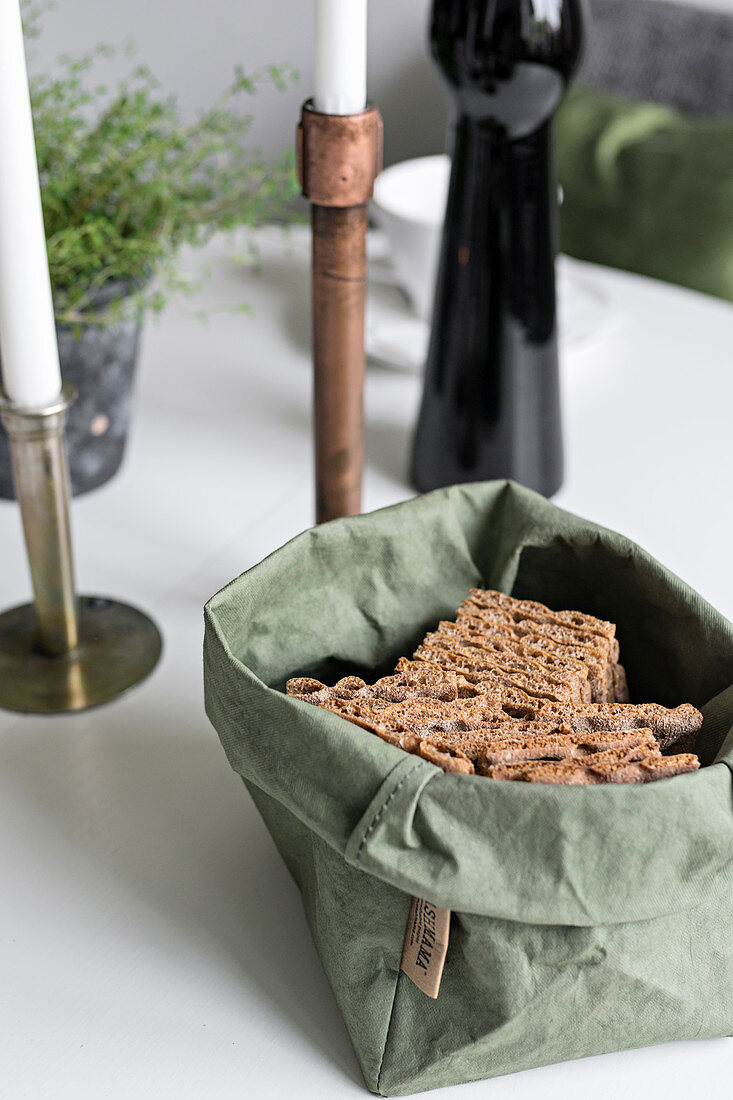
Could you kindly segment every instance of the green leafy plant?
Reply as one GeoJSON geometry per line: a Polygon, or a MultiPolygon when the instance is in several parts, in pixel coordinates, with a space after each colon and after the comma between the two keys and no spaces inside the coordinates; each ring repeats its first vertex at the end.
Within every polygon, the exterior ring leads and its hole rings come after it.
{"type": "MultiPolygon", "coordinates": [[[[184,121],[175,98],[163,95],[155,78],[145,66],[135,66],[128,78],[110,89],[97,80],[98,64],[117,51],[103,45],[85,56],[60,58],[57,73],[31,77],[31,96],[49,261],[57,319],[67,323],[105,324],[130,315],[162,311],[171,292],[190,286],[177,272],[175,260],[182,245],[202,246],[216,233],[284,217],[297,190],[292,153],[268,162],[246,144],[253,119],[239,104],[265,86],[282,90],[298,76],[290,67],[271,65],[249,75],[240,68],[214,105],[193,122],[184,121]],[[122,281],[132,292],[102,310],[95,310],[95,295],[112,281],[122,281]]],[[[38,9],[24,9],[26,36],[39,33],[38,9]]]]}

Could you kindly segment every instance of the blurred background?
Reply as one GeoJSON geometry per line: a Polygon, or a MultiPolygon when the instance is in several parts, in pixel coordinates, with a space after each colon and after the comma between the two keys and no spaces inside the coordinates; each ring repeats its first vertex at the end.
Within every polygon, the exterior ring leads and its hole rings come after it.
{"type": "MultiPolygon", "coordinates": [[[[730,163],[733,104],[733,0],[586,0],[591,16],[588,54],[555,123],[557,175],[566,197],[559,224],[562,251],[577,258],[629,270],[733,301],[733,175],[730,163]]],[[[313,23],[310,3],[294,0],[260,3],[213,0],[204,5],[196,0],[129,0],[126,4],[100,3],[96,0],[61,0],[42,10],[42,34],[28,45],[31,73],[53,73],[60,54],[78,56],[102,43],[118,47],[133,41],[138,59],[157,77],[162,94],[176,96],[184,120],[191,120],[214,103],[238,66],[251,75],[271,63],[291,65],[300,76],[283,91],[263,87],[251,105],[253,124],[246,143],[269,159],[293,147],[295,125],[303,98],[312,90],[313,23]]],[[[368,83],[370,96],[379,106],[385,122],[385,165],[446,149],[447,103],[426,48],[431,0],[369,0],[368,83]]],[[[121,52],[98,66],[99,76],[108,85],[130,73],[130,58],[121,52]]]]}
{"type": "MultiPolygon", "coordinates": [[[[34,47],[36,61],[46,70],[59,52],[79,53],[101,42],[121,43],[134,37],[140,57],[152,69],[166,90],[177,95],[184,109],[191,112],[207,107],[225,84],[235,64],[254,69],[266,61],[291,62],[301,73],[300,85],[286,95],[262,97],[256,110],[255,139],[263,151],[279,151],[291,142],[301,100],[310,86],[312,58],[312,18],[306,17],[304,0],[251,3],[227,0],[127,0],[124,4],[91,0],[61,0],[43,17],[44,35],[34,47]]],[[[385,163],[442,150],[445,142],[445,102],[425,50],[430,0],[369,0],[369,90],[385,118],[385,163]]],[[[733,13],[733,0],[682,0],[687,6],[733,13]]],[[[125,58],[110,64],[110,73],[122,75],[128,68],[125,58]]]]}
{"type": "MultiPolygon", "coordinates": [[[[301,101],[310,88],[313,50],[311,5],[300,0],[250,3],[233,0],[128,0],[123,4],[90,0],[58,0],[57,6],[43,17],[44,34],[35,48],[36,60],[45,70],[60,51],[76,53],[93,48],[99,42],[121,43],[134,37],[140,58],[151,68],[167,91],[178,95],[183,108],[191,113],[208,107],[226,83],[236,63],[254,71],[265,62],[289,62],[301,72],[301,82],[286,95],[261,96],[257,105],[254,139],[263,151],[275,152],[292,143],[301,101]]],[[[369,93],[379,104],[385,120],[385,163],[443,149],[445,134],[445,102],[425,53],[430,0],[369,0],[369,93]]],[[[117,59],[117,74],[127,73],[126,59],[117,59]]]]}
{"type": "MultiPolygon", "coordinates": [[[[128,0],[123,5],[87,0],[23,0],[49,255],[64,373],[84,395],[93,371],[99,376],[88,404],[78,400],[70,421],[72,484],[76,493],[104,484],[118,468],[124,445],[141,320],[158,312],[189,277],[187,246],[202,247],[223,230],[260,227],[306,210],[291,168],[300,103],[313,91],[313,4],[308,0],[208,0],[128,0]],[[255,77],[272,65],[285,66],[283,79],[242,88],[221,108],[220,96],[239,73],[255,77]],[[83,71],[67,61],[95,52],[101,43],[116,48],[83,71]],[[157,85],[132,76],[137,62],[151,70],[157,85]],[[136,60],[122,47],[134,44],[136,60]]],[[[589,12],[587,53],[557,113],[554,126],[556,174],[560,186],[559,243],[567,257],[660,280],[733,302],[733,0],[585,0],[589,12]]],[[[386,166],[421,157],[421,177],[382,173],[371,212],[387,240],[383,263],[372,253],[367,349],[371,361],[421,374],[426,358],[447,177],[447,99],[427,49],[431,0],[368,0],[368,90],[384,117],[386,166]]],[[[560,293],[560,329],[568,346],[599,332],[615,310],[583,273],[560,293]]],[[[0,432],[0,496],[12,496],[9,457],[0,432]]],[[[252,293],[233,279],[220,298],[252,304],[252,293]]],[[[308,347],[307,302],[302,293],[298,305],[300,351],[308,347]]],[[[299,274],[281,272],[275,280],[280,300],[291,277],[302,291],[299,274]]],[[[534,12],[551,11],[553,0],[532,0],[534,12]]]]}

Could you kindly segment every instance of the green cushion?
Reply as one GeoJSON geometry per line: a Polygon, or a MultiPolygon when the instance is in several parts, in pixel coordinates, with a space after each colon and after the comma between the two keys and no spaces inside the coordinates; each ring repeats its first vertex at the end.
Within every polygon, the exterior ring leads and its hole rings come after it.
{"type": "MultiPolygon", "coordinates": [[[[381,1095],[398,1095],[572,1058],[670,1040],[731,1034],[733,1025],[733,625],[637,545],[509,483],[454,486],[379,512],[337,521],[303,533],[222,590],[206,606],[205,701],[233,768],[241,775],[299,887],[316,946],[343,1014],[368,1086],[381,1095]],[[672,705],[687,700],[704,707],[700,771],[650,784],[565,788],[447,774],[325,710],[282,694],[287,677],[306,673],[329,681],[355,670],[372,677],[385,672],[442,618],[452,615],[471,585],[485,585],[561,607],[575,607],[616,622],[633,697],[672,705]],[[450,941],[439,997],[432,1002],[399,971],[402,940],[413,894],[452,910],[450,941]]],[[[246,835],[229,841],[245,847],[246,835]]]]}
{"type": "Polygon", "coordinates": [[[556,119],[556,153],[558,178],[565,196],[560,213],[560,248],[569,255],[661,279],[733,301],[733,118],[697,118],[663,105],[629,100],[600,91],[573,86],[561,106],[556,119]]]}

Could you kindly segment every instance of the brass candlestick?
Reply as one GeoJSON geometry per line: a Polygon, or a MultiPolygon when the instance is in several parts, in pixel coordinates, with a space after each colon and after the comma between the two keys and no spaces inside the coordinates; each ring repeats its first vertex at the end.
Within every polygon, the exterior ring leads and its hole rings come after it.
{"type": "Polygon", "coordinates": [[[312,300],[316,490],[316,523],[360,512],[364,457],[363,392],[365,366],[364,317],[366,294],[366,255],[367,201],[372,197],[374,181],[382,167],[382,121],[376,106],[348,116],[319,113],[308,100],[303,106],[298,132],[298,171],[303,194],[312,203],[312,300]]]}
{"type": "Polygon", "coordinates": [[[19,501],[35,602],[17,607],[0,614],[0,707],[28,713],[62,713],[82,710],[111,700],[146,677],[156,665],[162,649],[161,635],[153,622],[139,610],[105,597],[76,597],[68,503],[68,477],[64,438],[67,411],[75,392],[66,382],[58,400],[43,409],[22,408],[0,393],[0,417],[10,440],[16,492],[19,501]]]}

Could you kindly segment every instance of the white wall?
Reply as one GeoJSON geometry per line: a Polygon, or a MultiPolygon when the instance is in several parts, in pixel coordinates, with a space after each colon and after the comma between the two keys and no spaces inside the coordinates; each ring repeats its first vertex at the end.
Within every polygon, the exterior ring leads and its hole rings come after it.
{"type": "MultiPolygon", "coordinates": [[[[236,62],[251,70],[269,61],[289,61],[297,66],[302,74],[299,87],[280,96],[269,91],[253,102],[258,121],[253,135],[258,146],[272,152],[291,144],[301,101],[310,93],[313,0],[56,0],[56,8],[45,16],[45,33],[35,47],[38,62],[47,67],[60,52],[84,52],[101,41],[119,44],[132,37],[138,44],[140,59],[151,67],[167,91],[177,94],[189,113],[210,103],[226,83],[236,62]]],[[[442,150],[446,114],[444,98],[426,55],[426,30],[431,0],[369,0],[369,92],[385,118],[385,158],[388,163],[405,157],[442,150]]],[[[690,4],[733,11],[733,0],[686,0],[690,4]]],[[[123,72],[120,61],[110,65],[110,72],[123,72]]]]}
{"type": "MultiPolygon", "coordinates": [[[[68,0],[57,0],[55,8],[44,17],[44,35],[32,46],[35,56],[30,65],[47,67],[61,53],[83,52],[101,41],[118,44],[132,37],[137,43],[139,58],[154,71],[167,91],[175,92],[188,112],[206,106],[225,85],[237,62],[249,70],[271,61],[289,61],[302,72],[299,87],[284,94],[262,93],[253,103],[258,120],[255,135],[259,147],[273,151],[291,143],[301,101],[310,93],[312,62],[312,0],[68,0]]],[[[386,118],[385,153],[387,161],[442,149],[445,124],[445,102],[426,56],[427,22],[430,0],[369,0],[369,93],[386,118]]],[[[125,68],[121,60],[109,64],[109,72],[120,73],[125,68]]]]}

